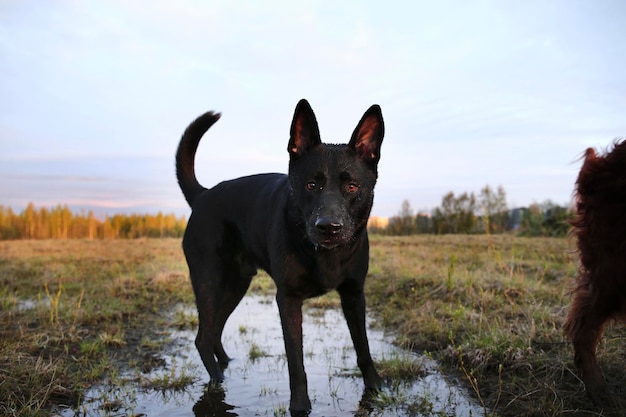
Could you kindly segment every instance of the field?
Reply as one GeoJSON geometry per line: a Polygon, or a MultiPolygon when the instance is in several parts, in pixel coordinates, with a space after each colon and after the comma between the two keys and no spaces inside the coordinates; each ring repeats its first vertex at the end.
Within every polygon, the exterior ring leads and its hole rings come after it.
{"type": "MultiPolygon", "coordinates": [[[[571,346],[564,338],[560,327],[566,313],[570,290],[577,264],[568,239],[518,238],[511,236],[427,236],[371,238],[371,262],[367,288],[368,307],[378,326],[394,332],[398,344],[417,351],[424,351],[440,362],[443,371],[460,380],[473,393],[489,416],[580,416],[603,415],[589,403],[573,366],[571,346]]],[[[194,305],[179,239],[141,239],[137,240],[53,240],[0,242],[0,415],[19,416],[45,415],[53,404],[80,404],[85,389],[128,368],[147,369],[159,366],[160,353],[169,348],[168,328],[196,326],[193,315],[174,313],[180,305],[194,305]]],[[[600,348],[599,362],[617,397],[624,397],[624,328],[609,325],[600,348]]],[[[165,390],[179,390],[191,381],[184,378],[139,379],[132,382],[165,390]]],[[[266,276],[253,280],[254,292],[272,292],[272,284],[266,276]]],[[[336,296],[324,296],[322,303],[336,304],[336,296]]]]}

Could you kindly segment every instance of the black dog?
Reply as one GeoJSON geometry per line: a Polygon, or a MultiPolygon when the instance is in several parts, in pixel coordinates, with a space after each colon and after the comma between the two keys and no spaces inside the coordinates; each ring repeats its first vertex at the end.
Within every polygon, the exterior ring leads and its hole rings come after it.
{"type": "Polygon", "coordinates": [[[195,343],[205,366],[213,381],[223,381],[222,370],[229,360],[221,342],[223,328],[228,318],[245,294],[258,267],[270,274],[277,285],[276,298],[280,314],[288,363],[291,393],[290,408],[291,412],[306,412],[311,409],[303,363],[302,310],[303,300],[323,294],[334,289],[338,290],[366,387],[370,389],[380,389],[382,382],[373,364],[366,335],[364,285],[369,263],[369,246],[366,226],[373,201],[373,194],[384,131],[384,125],[380,107],[375,104],[366,111],[347,145],[322,144],[315,114],[306,100],[301,100],[296,107],[291,127],[288,148],[290,157],[288,175],[272,173],[249,176],[223,182],[210,189],[202,187],[195,177],[194,158],[201,137],[220,117],[219,113],[208,112],[192,122],[183,135],[176,156],[177,178],[183,194],[193,210],[182,242],[195,295],[199,317],[199,329],[195,343]]]}

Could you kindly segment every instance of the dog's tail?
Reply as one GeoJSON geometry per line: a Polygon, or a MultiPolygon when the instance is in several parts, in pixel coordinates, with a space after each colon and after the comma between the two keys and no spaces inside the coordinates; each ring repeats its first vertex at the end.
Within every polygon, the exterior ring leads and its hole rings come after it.
{"type": "Polygon", "coordinates": [[[221,113],[208,112],[200,116],[187,127],[180,141],[176,155],[176,174],[179,185],[187,202],[191,206],[199,194],[206,190],[198,181],[195,174],[195,156],[198,145],[202,137],[211,126],[220,118],[221,113]]]}

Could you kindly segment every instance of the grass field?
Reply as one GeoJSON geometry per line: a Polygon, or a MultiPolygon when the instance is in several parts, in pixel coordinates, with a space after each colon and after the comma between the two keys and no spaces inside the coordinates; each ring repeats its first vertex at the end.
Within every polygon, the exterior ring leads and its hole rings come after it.
{"type": "MultiPolygon", "coordinates": [[[[574,246],[565,239],[519,238],[511,236],[427,236],[371,238],[371,267],[367,285],[368,306],[378,325],[396,333],[398,344],[420,351],[427,351],[450,375],[458,377],[484,406],[486,416],[587,416],[603,414],[590,406],[573,366],[571,346],[563,337],[561,326],[569,300],[568,292],[576,270],[576,257],[567,250],[574,246]]],[[[120,377],[122,368],[149,369],[159,364],[159,355],[169,344],[167,328],[195,326],[194,317],[175,315],[176,306],[194,304],[179,239],[146,239],[138,240],[61,240],[0,242],[0,415],[44,415],[52,404],[80,404],[84,390],[96,382],[120,377]]],[[[600,349],[599,362],[618,398],[624,395],[624,329],[620,326],[608,327],[600,349]]],[[[160,390],[177,389],[187,381],[174,379],[166,381],[137,380],[142,385],[156,384],[160,390]]],[[[268,278],[253,280],[254,291],[272,291],[268,278]]],[[[336,304],[332,295],[315,304],[336,304]]]]}

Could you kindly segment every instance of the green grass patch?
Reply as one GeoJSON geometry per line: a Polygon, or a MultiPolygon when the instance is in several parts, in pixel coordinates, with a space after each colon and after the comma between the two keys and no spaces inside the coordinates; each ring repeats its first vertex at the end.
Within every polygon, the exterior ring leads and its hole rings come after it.
{"type": "Polygon", "coordinates": [[[197,379],[194,375],[194,371],[186,365],[179,366],[175,361],[168,369],[153,376],[146,376],[142,377],[142,383],[143,387],[164,392],[167,391],[184,391],[189,386],[195,383],[197,379]]]}
{"type": "Polygon", "coordinates": [[[408,354],[392,354],[379,360],[375,361],[376,368],[382,378],[391,381],[412,381],[427,374],[427,370],[424,362],[413,355],[406,353],[408,354]]]}
{"type": "Polygon", "coordinates": [[[252,343],[250,347],[248,355],[249,359],[253,362],[260,358],[270,356],[263,350],[262,350],[260,346],[255,343],[252,343]]]}

